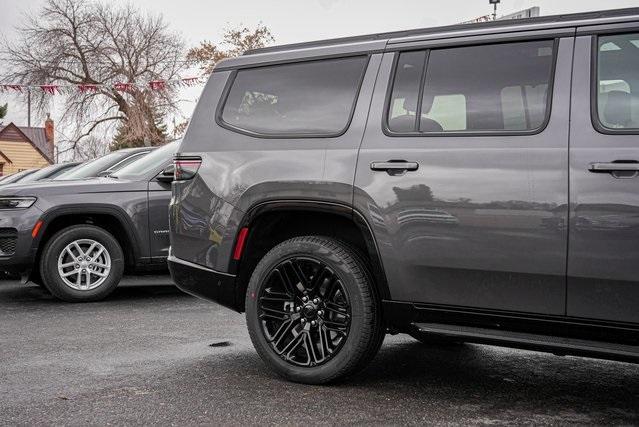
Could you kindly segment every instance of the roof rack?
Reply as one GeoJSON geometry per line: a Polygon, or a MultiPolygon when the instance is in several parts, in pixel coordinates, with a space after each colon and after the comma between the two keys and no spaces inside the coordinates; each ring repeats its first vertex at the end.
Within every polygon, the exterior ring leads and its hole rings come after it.
{"type": "Polygon", "coordinates": [[[305,48],[309,48],[343,44],[383,40],[397,38],[432,34],[460,30],[469,30],[534,24],[555,23],[594,20],[598,19],[631,16],[635,15],[639,17],[639,8],[618,9],[558,15],[553,15],[513,20],[501,20],[478,23],[459,24],[400,31],[387,32],[357,36],[345,37],[314,41],[273,46],[248,50],[243,55],[268,53],[305,48]]]}

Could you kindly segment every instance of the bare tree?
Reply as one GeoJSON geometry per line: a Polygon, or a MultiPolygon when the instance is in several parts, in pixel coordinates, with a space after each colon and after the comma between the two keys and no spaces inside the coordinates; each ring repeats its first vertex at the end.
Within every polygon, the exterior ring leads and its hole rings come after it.
{"type": "Polygon", "coordinates": [[[260,24],[253,29],[247,27],[229,28],[225,29],[223,35],[223,42],[219,44],[215,44],[210,41],[202,41],[198,47],[192,48],[187,52],[187,59],[198,65],[203,72],[207,74],[211,73],[218,62],[224,59],[238,56],[249,50],[267,46],[275,40],[269,28],[262,24],[260,24]]]}
{"type": "Polygon", "coordinates": [[[107,154],[109,147],[109,142],[92,135],[85,138],[82,143],[77,145],[74,155],[75,160],[85,161],[86,160],[90,160],[101,156],[107,154]]]}
{"type": "MultiPolygon", "coordinates": [[[[100,134],[99,140],[105,140],[104,135],[111,134],[116,128],[121,138],[120,145],[131,146],[146,144],[158,145],[164,142],[165,136],[161,123],[164,116],[177,108],[175,89],[169,86],[160,91],[152,91],[150,87],[140,84],[156,80],[175,79],[184,67],[184,41],[179,35],[171,31],[161,15],[143,14],[131,4],[120,6],[88,0],[47,0],[37,15],[27,15],[25,24],[20,28],[18,41],[11,43],[5,42],[3,48],[4,59],[2,80],[29,85],[48,83],[83,85],[84,91],[75,90],[65,95],[61,123],[73,128],[67,141],[69,148],[75,150],[80,142],[96,133],[100,134]],[[114,83],[126,83],[118,90],[113,88],[114,83]]],[[[48,107],[48,94],[35,90],[35,106],[41,113],[48,107]]]]}

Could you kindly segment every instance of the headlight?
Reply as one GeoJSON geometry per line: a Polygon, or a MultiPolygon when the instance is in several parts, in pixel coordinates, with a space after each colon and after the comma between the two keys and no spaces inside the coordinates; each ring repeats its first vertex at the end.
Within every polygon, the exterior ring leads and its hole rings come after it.
{"type": "Polygon", "coordinates": [[[35,203],[36,199],[35,197],[0,197],[0,209],[23,209],[31,207],[35,203]]]}

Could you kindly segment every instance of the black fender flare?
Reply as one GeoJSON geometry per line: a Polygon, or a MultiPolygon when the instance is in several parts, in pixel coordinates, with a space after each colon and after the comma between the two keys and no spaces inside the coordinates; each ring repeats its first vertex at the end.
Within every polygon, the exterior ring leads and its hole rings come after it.
{"type": "MultiPolygon", "coordinates": [[[[376,239],[373,230],[363,214],[349,205],[336,202],[304,199],[300,200],[292,199],[283,199],[279,200],[271,200],[257,203],[247,210],[239,224],[238,231],[245,227],[249,227],[256,218],[267,212],[278,211],[311,211],[339,215],[351,220],[360,231],[364,239],[369,257],[373,264],[372,268],[381,300],[390,299],[390,291],[376,239]]],[[[231,259],[229,265],[228,271],[236,275],[239,263],[231,259]]]]}
{"type": "Polygon", "coordinates": [[[32,242],[32,251],[39,251],[40,241],[47,231],[48,227],[55,219],[72,214],[93,215],[109,215],[115,218],[120,224],[126,232],[131,244],[135,264],[140,258],[140,238],[137,234],[135,226],[130,218],[122,208],[116,206],[105,204],[93,203],[91,204],[70,204],[57,207],[53,207],[44,212],[40,219],[43,223],[38,238],[32,242]]]}

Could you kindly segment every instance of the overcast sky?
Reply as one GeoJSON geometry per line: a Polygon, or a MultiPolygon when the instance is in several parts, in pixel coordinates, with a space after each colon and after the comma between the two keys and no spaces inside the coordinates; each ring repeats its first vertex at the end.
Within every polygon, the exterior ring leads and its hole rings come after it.
{"type": "MultiPolygon", "coordinates": [[[[369,33],[453,24],[491,13],[492,9],[487,0],[392,0],[258,0],[206,1],[184,0],[136,0],[132,2],[142,9],[162,14],[175,30],[181,33],[189,45],[194,45],[205,39],[219,41],[223,28],[240,24],[252,26],[261,21],[271,29],[278,43],[289,43],[369,33]]],[[[639,0],[501,0],[499,14],[505,14],[538,5],[544,15],[639,6],[639,0]]],[[[14,38],[14,27],[19,23],[24,12],[36,11],[44,0],[0,0],[0,37],[14,38]]],[[[0,93],[0,103],[11,102],[10,113],[4,122],[13,121],[20,125],[26,124],[24,107],[20,101],[0,93]]],[[[198,93],[189,91],[183,96],[195,98],[198,93]]],[[[190,114],[190,108],[187,102],[184,107],[185,116],[190,114]]],[[[126,0],[110,0],[117,3],[126,3],[126,0]]]]}

